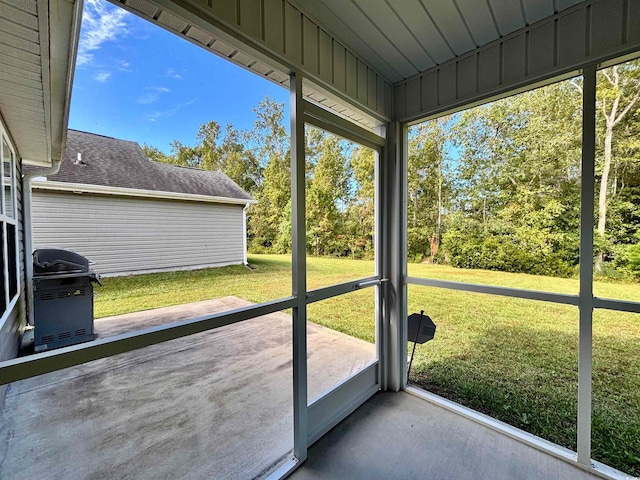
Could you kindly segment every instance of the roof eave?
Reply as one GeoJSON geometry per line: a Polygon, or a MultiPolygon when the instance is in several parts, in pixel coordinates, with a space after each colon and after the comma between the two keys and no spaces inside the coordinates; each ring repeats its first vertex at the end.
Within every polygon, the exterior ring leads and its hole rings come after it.
{"type": "Polygon", "coordinates": [[[134,197],[190,201],[211,203],[240,205],[255,204],[257,200],[204,195],[150,190],[85,184],[54,181],[43,181],[34,179],[31,184],[33,189],[65,192],[134,197]]]}
{"type": "Polygon", "coordinates": [[[48,12],[47,18],[40,21],[40,28],[49,38],[41,42],[41,49],[43,62],[43,78],[45,99],[45,123],[50,141],[49,152],[49,159],[23,159],[30,164],[45,165],[64,159],[65,147],[76,58],[79,41],[83,7],[83,0],[38,0],[39,8],[46,8],[48,12]]]}

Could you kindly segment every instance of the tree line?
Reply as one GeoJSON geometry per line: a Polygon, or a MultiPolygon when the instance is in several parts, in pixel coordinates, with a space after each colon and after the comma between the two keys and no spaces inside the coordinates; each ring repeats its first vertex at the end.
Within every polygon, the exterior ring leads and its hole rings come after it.
{"type": "MultiPolygon", "coordinates": [[[[408,206],[407,231],[409,260],[449,264],[454,266],[571,277],[577,272],[579,246],[582,109],[582,78],[575,78],[416,125],[409,130],[407,202],[408,206]]],[[[602,275],[640,277],[640,62],[636,60],[598,71],[595,212],[595,268],[602,275]]],[[[224,172],[259,202],[249,209],[248,230],[251,251],[281,253],[291,250],[291,214],[289,145],[284,104],[265,98],[254,110],[256,117],[252,130],[240,131],[228,124],[224,130],[214,120],[201,125],[193,147],[173,141],[169,156],[146,144],[143,149],[152,160],[224,172]]],[[[309,126],[305,129],[306,151],[306,187],[307,253],[367,259],[373,256],[375,158],[373,151],[309,126]]]]}
{"type": "MultiPolygon", "coordinates": [[[[194,145],[185,145],[177,141],[172,142],[170,155],[165,154],[156,147],[145,144],[142,149],[151,160],[201,169],[222,171],[258,201],[248,211],[247,226],[250,251],[258,253],[287,253],[291,251],[291,214],[290,147],[289,138],[285,125],[285,105],[266,97],[254,108],[255,118],[252,130],[242,132],[229,123],[224,129],[213,119],[199,127],[194,145]]],[[[307,250],[311,255],[359,258],[373,258],[375,160],[373,151],[307,125],[305,129],[306,151],[306,194],[307,250]]]]}

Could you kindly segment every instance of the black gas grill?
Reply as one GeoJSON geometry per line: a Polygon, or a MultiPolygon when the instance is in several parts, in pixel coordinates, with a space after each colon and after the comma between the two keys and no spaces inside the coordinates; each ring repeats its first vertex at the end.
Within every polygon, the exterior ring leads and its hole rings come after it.
{"type": "Polygon", "coordinates": [[[90,269],[88,259],[74,252],[60,249],[40,249],[33,252],[34,273],[33,277],[34,295],[34,350],[38,352],[89,341],[95,339],[93,320],[93,282],[100,284],[98,275],[90,269]]]}

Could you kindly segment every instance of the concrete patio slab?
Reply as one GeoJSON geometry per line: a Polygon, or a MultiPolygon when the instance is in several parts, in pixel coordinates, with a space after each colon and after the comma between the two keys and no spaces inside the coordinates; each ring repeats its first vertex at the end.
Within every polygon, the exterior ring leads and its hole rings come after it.
{"type": "MultiPolygon", "coordinates": [[[[150,479],[253,478],[261,475],[292,450],[292,318],[284,313],[275,313],[247,321],[15,383],[9,386],[0,420],[0,478],[23,479],[150,479]]],[[[308,324],[310,401],[375,359],[375,347],[371,344],[314,324],[308,324]]],[[[102,338],[124,332],[246,306],[251,304],[234,296],[96,320],[96,329],[102,338]]]]}
{"type": "Polygon", "coordinates": [[[311,447],[308,452],[308,459],[290,478],[294,480],[346,479],[353,480],[546,480],[596,480],[600,478],[566,462],[422,399],[404,392],[379,392],[311,447]]]}

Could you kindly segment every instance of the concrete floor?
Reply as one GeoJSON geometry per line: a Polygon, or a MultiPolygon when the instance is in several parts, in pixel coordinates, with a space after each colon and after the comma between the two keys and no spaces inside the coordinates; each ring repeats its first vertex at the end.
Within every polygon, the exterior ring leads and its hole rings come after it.
{"type": "Polygon", "coordinates": [[[364,480],[410,480],[414,479],[445,480],[578,480],[599,478],[592,474],[435,405],[407,393],[380,393],[373,397],[311,447],[307,461],[288,478],[295,480],[335,479],[364,480]]]}
{"type": "MultiPolygon", "coordinates": [[[[260,476],[292,450],[292,345],[291,317],[283,313],[275,313],[247,321],[15,383],[9,386],[0,420],[0,479],[245,479],[260,476]]],[[[309,359],[309,400],[314,398],[375,359],[374,345],[310,323],[308,329],[309,359]]],[[[101,337],[249,305],[246,301],[233,297],[96,320],[95,326],[101,337]]]]}

